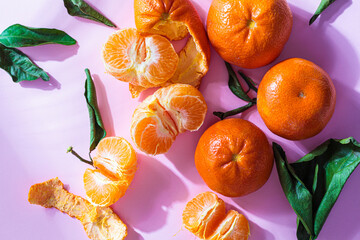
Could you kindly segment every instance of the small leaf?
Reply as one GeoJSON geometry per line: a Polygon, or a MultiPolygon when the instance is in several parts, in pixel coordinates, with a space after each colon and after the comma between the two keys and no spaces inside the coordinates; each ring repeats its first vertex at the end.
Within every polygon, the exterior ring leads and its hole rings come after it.
{"type": "Polygon", "coordinates": [[[97,102],[96,92],[94,83],[91,77],[89,69],[85,69],[86,75],[87,77],[85,85],[85,91],[84,95],[86,99],[89,114],[90,122],[90,145],[89,150],[90,152],[95,149],[100,140],[106,136],[106,132],[103,124],[97,102]]]}
{"type": "Polygon", "coordinates": [[[250,102],[247,104],[241,107],[234,109],[230,111],[224,112],[213,112],[214,115],[218,117],[222,120],[230,116],[232,116],[243,112],[250,108],[254,105],[256,105],[256,99],[252,99],[255,101],[250,102]]]}
{"type": "Polygon", "coordinates": [[[28,81],[32,81],[41,78],[45,81],[49,81],[49,77],[47,73],[41,68],[34,64],[29,57],[19,50],[14,48],[9,48],[1,44],[0,45],[0,67],[9,73],[12,78],[14,82],[28,81]]]}
{"type": "Polygon", "coordinates": [[[247,84],[249,88],[250,91],[250,89],[254,90],[257,94],[258,89],[256,87],[256,83],[249,77],[242,72],[240,71],[238,71],[239,75],[244,79],[247,84]]]}
{"type": "Polygon", "coordinates": [[[321,2],[313,16],[311,18],[309,22],[309,25],[311,25],[325,9],[329,6],[334,2],[336,1],[334,0],[321,0],[321,2]]]}
{"type": "Polygon", "coordinates": [[[106,25],[111,27],[115,27],[117,26],[104,16],[98,12],[84,1],[82,0],[64,0],[64,4],[70,16],[76,16],[88,19],[105,24],[106,25]]]}
{"type": "Polygon", "coordinates": [[[75,40],[64,32],[60,30],[55,29],[41,28],[33,28],[24,26],[19,24],[16,24],[9,27],[2,32],[0,36],[0,43],[8,47],[21,47],[34,46],[48,44],[54,44],[71,45],[76,44],[76,40],[75,40]]]}
{"type": "Polygon", "coordinates": [[[235,95],[241,99],[248,102],[251,102],[252,100],[246,93],[243,88],[239,82],[238,78],[237,78],[236,74],[229,63],[227,62],[225,62],[226,67],[228,71],[229,78],[228,83],[228,85],[230,89],[233,93],[235,95]]]}
{"type": "Polygon", "coordinates": [[[276,164],[280,181],[285,194],[288,200],[298,217],[298,225],[297,234],[298,240],[305,240],[316,239],[320,232],[345,183],[351,174],[360,163],[360,144],[351,137],[343,140],[330,139],[296,162],[289,164],[285,154],[280,145],[274,143],[273,147],[276,164]]]}

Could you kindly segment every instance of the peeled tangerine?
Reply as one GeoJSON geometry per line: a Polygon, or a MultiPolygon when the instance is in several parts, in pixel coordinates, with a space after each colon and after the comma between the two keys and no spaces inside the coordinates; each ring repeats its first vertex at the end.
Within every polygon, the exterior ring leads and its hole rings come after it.
{"type": "Polygon", "coordinates": [[[250,234],[249,224],[246,218],[241,214],[234,210],[231,210],[226,213],[226,209],[224,201],[215,194],[211,192],[205,192],[198,195],[193,199],[187,203],[182,215],[184,227],[187,229],[198,237],[205,240],[246,240],[250,234]]]}
{"type": "Polygon", "coordinates": [[[128,188],[134,177],[137,167],[137,163],[136,154],[133,148],[128,141],[121,137],[106,137],[101,140],[97,146],[96,150],[97,150],[96,154],[93,158],[93,165],[98,169],[87,169],[84,174],[84,187],[90,202],[99,206],[108,206],[116,202],[119,198],[123,196],[128,188]]]}
{"type": "Polygon", "coordinates": [[[62,182],[58,178],[54,178],[42,183],[34,184],[30,189],[28,199],[31,204],[36,204],[47,208],[51,208],[53,207],[69,215],[69,216],[74,217],[81,221],[89,238],[95,240],[123,240],[127,235],[127,227],[113,211],[108,207],[98,207],[93,205],[88,201],[65,190],[62,182]]]}
{"type": "Polygon", "coordinates": [[[131,135],[134,142],[139,149],[147,154],[154,155],[164,153],[168,151],[178,134],[187,131],[195,131],[200,128],[204,121],[207,110],[207,106],[203,96],[195,87],[187,84],[172,84],[172,85],[159,89],[152,95],[148,97],[136,108],[132,118],[131,131],[131,135]]]}
{"type": "Polygon", "coordinates": [[[129,89],[133,97],[136,97],[143,89],[160,86],[170,79],[175,73],[179,60],[178,56],[170,41],[159,35],[141,35],[135,28],[126,28],[118,31],[111,35],[103,47],[103,57],[106,71],[115,77],[119,80],[129,83],[129,89]]]}

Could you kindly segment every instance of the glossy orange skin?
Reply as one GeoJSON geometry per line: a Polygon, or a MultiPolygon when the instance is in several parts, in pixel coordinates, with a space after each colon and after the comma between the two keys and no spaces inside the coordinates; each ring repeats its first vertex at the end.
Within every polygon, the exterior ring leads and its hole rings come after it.
{"type": "Polygon", "coordinates": [[[216,50],[224,60],[238,66],[245,68],[257,68],[269,64],[279,56],[290,35],[292,27],[292,14],[286,0],[213,0],[208,13],[207,22],[207,30],[210,41],[216,50]]]}
{"type": "Polygon", "coordinates": [[[264,133],[256,126],[248,121],[234,118],[220,121],[208,128],[201,137],[198,143],[195,154],[195,164],[198,171],[201,176],[210,189],[228,197],[237,197],[246,195],[255,191],[265,184],[269,177],[273,166],[273,157],[272,150],[264,133]]]}
{"type": "Polygon", "coordinates": [[[328,74],[321,68],[315,64],[307,60],[298,58],[291,58],[280,63],[271,68],[264,76],[259,86],[258,93],[257,107],[259,112],[267,127],[274,133],[284,138],[292,140],[299,140],[309,138],[316,135],[323,130],[333,115],[336,103],[336,93],[335,88],[328,74]]]}

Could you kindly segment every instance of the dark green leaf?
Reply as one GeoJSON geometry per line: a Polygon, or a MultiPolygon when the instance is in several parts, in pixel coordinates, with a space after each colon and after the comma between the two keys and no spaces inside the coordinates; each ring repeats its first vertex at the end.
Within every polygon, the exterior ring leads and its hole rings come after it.
{"type": "Polygon", "coordinates": [[[311,25],[325,9],[329,6],[334,2],[336,1],[334,0],[321,0],[321,2],[313,16],[311,18],[309,22],[309,25],[311,25]]]}
{"type": "Polygon", "coordinates": [[[49,77],[47,73],[42,69],[34,64],[29,57],[27,57],[24,53],[19,50],[13,48],[9,48],[1,44],[0,45],[0,67],[6,71],[10,74],[14,82],[20,82],[25,80],[28,81],[32,81],[41,78],[45,81],[49,81],[49,77]]]}
{"type": "Polygon", "coordinates": [[[226,67],[228,71],[229,78],[228,85],[230,89],[233,93],[235,95],[241,99],[248,102],[251,102],[252,100],[246,93],[243,88],[239,82],[238,78],[237,78],[236,74],[229,63],[227,62],[225,62],[226,67]]]}
{"type": "Polygon", "coordinates": [[[85,85],[85,91],[84,95],[86,99],[89,114],[90,122],[90,145],[89,150],[90,152],[95,149],[100,140],[106,136],[106,132],[101,118],[100,112],[98,108],[96,93],[95,86],[90,74],[90,71],[87,69],[85,69],[86,75],[87,77],[85,85]]]}
{"type": "Polygon", "coordinates": [[[274,143],[273,148],[280,181],[285,194],[288,200],[298,217],[298,226],[297,235],[299,240],[303,240],[316,239],[340,193],[345,183],[360,162],[360,144],[351,137],[343,140],[330,139],[296,162],[289,164],[285,154],[280,145],[274,143]]]}
{"type": "Polygon", "coordinates": [[[240,71],[238,71],[239,75],[243,78],[249,87],[249,91],[251,89],[255,91],[257,93],[256,83],[249,77],[242,72],[240,71]]]}
{"type": "Polygon", "coordinates": [[[256,99],[254,99],[254,101],[247,104],[241,107],[234,109],[230,111],[224,112],[213,112],[214,115],[218,117],[222,120],[230,116],[232,116],[243,112],[255,105],[256,105],[256,99]]]}
{"type": "Polygon", "coordinates": [[[76,40],[75,40],[64,32],[56,29],[40,28],[33,28],[24,26],[19,24],[16,24],[9,27],[2,32],[0,36],[0,43],[8,47],[21,47],[34,46],[48,44],[56,44],[71,45],[76,44],[76,40]]]}
{"type": "Polygon", "coordinates": [[[111,27],[115,27],[117,26],[108,19],[86,3],[85,1],[81,0],[64,0],[64,4],[70,16],[76,16],[88,19],[99,22],[111,27]]]}

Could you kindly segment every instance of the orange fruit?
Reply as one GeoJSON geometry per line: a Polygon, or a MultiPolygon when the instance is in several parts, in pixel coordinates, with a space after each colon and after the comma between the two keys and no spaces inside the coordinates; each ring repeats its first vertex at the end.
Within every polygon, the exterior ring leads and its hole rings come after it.
{"type": "Polygon", "coordinates": [[[306,139],[315,135],[322,131],[332,117],[335,108],[336,98],[336,93],[335,88],[329,76],[325,71],[315,64],[304,59],[296,58],[292,58],[284,61],[271,68],[264,76],[259,86],[258,93],[257,107],[261,117],[264,121],[267,127],[274,133],[287,139],[296,140],[306,139]]]}
{"type": "Polygon", "coordinates": [[[85,172],[83,178],[85,191],[88,198],[91,203],[98,206],[108,206],[114,204],[118,199],[124,195],[126,190],[127,190],[128,186],[127,182],[118,180],[110,177],[104,174],[98,169],[91,169],[87,168],[85,172]]]}
{"type": "Polygon", "coordinates": [[[29,192],[28,201],[32,204],[36,204],[47,208],[51,208],[53,207],[81,221],[82,224],[89,238],[95,240],[123,240],[127,235],[127,227],[115,213],[108,207],[98,207],[93,205],[81,197],[73,194],[64,189],[63,183],[56,177],[45,182],[32,185],[29,192]]]}
{"type": "Polygon", "coordinates": [[[141,32],[155,34],[159,34],[166,37],[170,40],[179,40],[185,38],[189,33],[190,36],[184,48],[179,53],[179,63],[175,73],[168,83],[184,83],[192,85],[196,87],[200,85],[201,79],[208,71],[210,59],[210,48],[204,27],[196,10],[189,0],[134,0],[135,18],[136,28],[141,32]]]}
{"type": "Polygon", "coordinates": [[[290,35],[292,27],[292,14],[286,0],[213,0],[208,13],[207,22],[207,30],[210,41],[215,49],[224,60],[231,63],[244,68],[257,68],[268,64],[279,56],[290,35]]]}
{"type": "Polygon", "coordinates": [[[99,142],[96,148],[97,151],[95,156],[93,158],[93,165],[107,175],[117,179],[125,180],[130,183],[134,176],[137,169],[137,163],[136,154],[133,148],[129,142],[123,138],[119,137],[106,137],[99,142]]]}
{"type": "Polygon", "coordinates": [[[130,130],[133,141],[140,150],[148,154],[154,155],[164,153],[168,151],[178,134],[187,131],[195,131],[199,129],[203,123],[207,110],[207,106],[203,96],[195,87],[187,84],[173,84],[158,90],[152,95],[146,98],[135,110],[133,116],[130,130]]]}
{"type": "Polygon", "coordinates": [[[103,58],[106,70],[109,73],[118,79],[125,82],[129,82],[129,88],[133,96],[136,97],[141,90],[152,87],[160,86],[171,78],[175,73],[179,60],[178,56],[170,42],[164,37],[157,35],[151,35],[143,36],[135,28],[128,28],[117,31],[110,36],[103,48],[103,58]]]}
{"type": "Polygon", "coordinates": [[[217,240],[247,240],[250,233],[248,220],[243,215],[238,213],[237,211],[231,210],[226,214],[226,207],[224,201],[215,194],[211,192],[205,192],[198,195],[193,199],[187,203],[182,215],[183,223],[186,229],[193,233],[198,237],[202,239],[217,240]]]}
{"type": "Polygon", "coordinates": [[[195,155],[195,164],[199,173],[209,188],[223,195],[230,197],[237,197],[246,195],[255,191],[265,184],[269,177],[273,166],[273,157],[271,148],[265,134],[257,127],[248,121],[234,118],[220,121],[208,128],[201,137],[196,148],[195,155]]]}
{"type": "Polygon", "coordinates": [[[121,137],[106,137],[99,142],[96,148],[96,154],[93,158],[93,166],[98,169],[87,169],[84,174],[83,178],[85,191],[89,199],[94,205],[103,206],[108,206],[116,202],[119,198],[123,196],[128,188],[134,177],[134,175],[137,169],[137,161],[135,151],[128,141],[121,137]]]}

